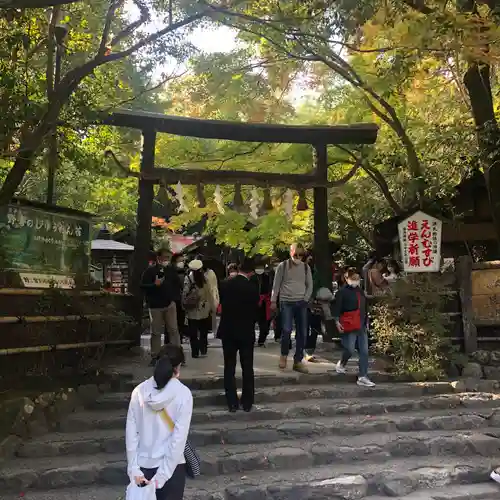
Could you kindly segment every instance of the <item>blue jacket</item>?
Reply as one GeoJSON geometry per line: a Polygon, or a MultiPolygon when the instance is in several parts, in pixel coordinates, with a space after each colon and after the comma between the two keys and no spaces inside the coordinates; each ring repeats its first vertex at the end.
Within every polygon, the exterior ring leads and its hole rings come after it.
{"type": "Polygon", "coordinates": [[[333,307],[333,316],[336,321],[339,321],[341,315],[346,312],[357,311],[359,308],[362,328],[367,326],[367,300],[364,291],[359,287],[352,287],[346,284],[340,288],[335,297],[335,301],[333,307]]]}

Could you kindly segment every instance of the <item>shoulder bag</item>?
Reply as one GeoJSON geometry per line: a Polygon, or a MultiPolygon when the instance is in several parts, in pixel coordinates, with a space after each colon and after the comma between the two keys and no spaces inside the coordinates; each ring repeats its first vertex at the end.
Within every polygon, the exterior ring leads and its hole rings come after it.
{"type": "MultiPolygon", "coordinates": [[[[191,443],[187,440],[184,452],[184,456],[186,463],[186,472],[187,476],[193,479],[197,478],[201,473],[201,461],[195,449],[191,443]]],[[[176,426],[167,411],[164,408],[161,412],[161,416],[172,432],[176,426]]]]}

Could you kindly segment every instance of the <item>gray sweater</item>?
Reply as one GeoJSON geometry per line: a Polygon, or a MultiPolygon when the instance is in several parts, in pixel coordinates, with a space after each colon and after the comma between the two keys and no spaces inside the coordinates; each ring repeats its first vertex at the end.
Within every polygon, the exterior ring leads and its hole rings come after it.
{"type": "Polygon", "coordinates": [[[302,262],[295,264],[290,259],[281,263],[278,267],[275,274],[272,291],[271,302],[276,302],[279,296],[280,302],[294,302],[303,300],[307,302],[310,300],[313,290],[313,283],[311,271],[309,266],[302,262]]]}

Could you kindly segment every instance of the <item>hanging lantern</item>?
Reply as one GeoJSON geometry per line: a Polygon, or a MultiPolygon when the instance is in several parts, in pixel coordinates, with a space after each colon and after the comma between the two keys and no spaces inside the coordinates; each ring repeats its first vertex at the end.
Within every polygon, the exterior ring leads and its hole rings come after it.
{"type": "Polygon", "coordinates": [[[304,189],[300,190],[299,191],[299,199],[297,205],[297,210],[299,211],[303,211],[308,210],[308,205],[306,197],[306,193],[304,189]]]}
{"type": "Polygon", "coordinates": [[[233,202],[233,209],[238,212],[240,212],[244,210],[244,202],[242,196],[241,189],[241,185],[236,183],[235,188],[235,192],[233,202]]]}
{"type": "Polygon", "coordinates": [[[201,208],[205,208],[206,206],[206,200],[205,198],[203,185],[199,182],[196,186],[197,197],[198,201],[198,207],[201,208]]]}
{"type": "Polygon", "coordinates": [[[185,203],[184,196],[183,187],[180,181],[179,181],[176,186],[175,188],[176,196],[177,201],[179,205],[179,211],[184,212],[188,212],[188,209],[185,203]]]}
{"type": "Polygon", "coordinates": [[[293,216],[293,207],[294,197],[293,192],[289,189],[286,190],[284,197],[284,207],[285,213],[288,219],[291,220],[293,216]]]}
{"type": "Polygon", "coordinates": [[[258,219],[259,215],[260,199],[259,194],[256,188],[253,188],[251,193],[250,210],[250,217],[255,220],[258,219]]]}
{"type": "Polygon", "coordinates": [[[214,192],[214,200],[218,210],[220,214],[224,214],[225,212],[224,202],[223,197],[221,191],[220,185],[217,185],[214,192]]]}

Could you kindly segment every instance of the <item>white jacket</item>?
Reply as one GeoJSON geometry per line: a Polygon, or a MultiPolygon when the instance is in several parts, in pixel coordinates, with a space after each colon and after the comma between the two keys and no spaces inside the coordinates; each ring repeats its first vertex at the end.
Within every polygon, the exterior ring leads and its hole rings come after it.
{"type": "Polygon", "coordinates": [[[142,476],[141,467],[148,468],[158,468],[155,478],[157,482],[157,488],[161,488],[172,476],[175,469],[179,464],[185,463],[184,452],[192,415],[193,405],[193,398],[190,390],[176,378],[172,378],[163,390],[156,390],[156,380],[152,377],[136,387],[132,393],[127,416],[126,429],[127,472],[132,482],[136,476],[142,476]],[[174,423],[175,427],[172,431],[162,415],[162,410],[166,411],[174,423]]]}

